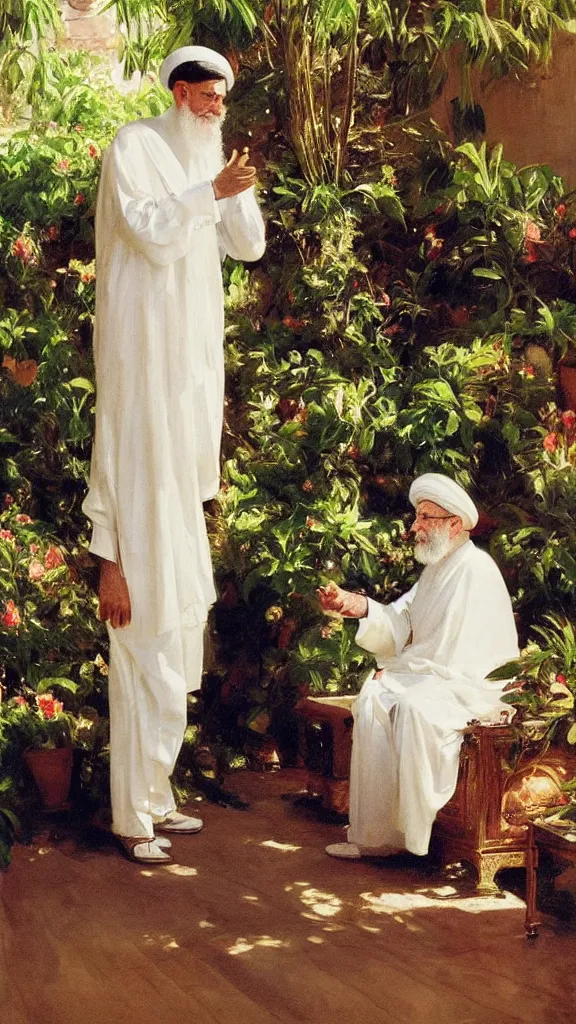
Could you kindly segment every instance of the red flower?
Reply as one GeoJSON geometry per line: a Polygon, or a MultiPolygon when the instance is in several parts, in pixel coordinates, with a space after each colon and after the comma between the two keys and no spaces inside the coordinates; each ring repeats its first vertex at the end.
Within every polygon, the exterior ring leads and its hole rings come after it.
{"type": "Polygon", "coordinates": [[[436,239],[436,224],[430,224],[425,227],[424,231],[424,235],[425,239],[436,239]]]}
{"type": "Polygon", "coordinates": [[[36,695],[36,703],[43,716],[48,719],[52,719],[63,710],[63,703],[55,699],[51,693],[36,695]]]}
{"type": "Polygon", "coordinates": [[[64,558],[60,549],[54,546],[50,546],[44,560],[45,569],[49,570],[54,569],[63,564],[64,564],[64,558]]]}
{"type": "Polygon", "coordinates": [[[88,154],[92,159],[96,159],[99,155],[99,151],[97,147],[93,144],[88,145],[88,154]]]}
{"type": "Polygon", "coordinates": [[[14,499],[12,495],[8,494],[6,494],[4,498],[4,502],[3,503],[5,508],[7,508],[13,504],[14,503],[14,499]]]}
{"type": "Polygon", "coordinates": [[[566,215],[567,209],[566,205],[563,203],[561,203],[556,206],[555,211],[558,217],[562,218],[566,215]]]}
{"type": "Polygon", "coordinates": [[[572,431],[576,425],[576,413],[571,410],[566,410],[562,415],[562,421],[564,426],[568,431],[572,431]]]}
{"type": "Polygon", "coordinates": [[[14,536],[11,530],[7,529],[0,529],[0,539],[5,541],[9,541],[14,542],[14,536]]]}
{"type": "Polygon", "coordinates": [[[20,624],[21,620],[19,611],[15,604],[11,599],[5,603],[5,611],[0,620],[3,625],[9,628],[17,628],[20,624]]]}
{"type": "Polygon", "coordinates": [[[558,446],[558,436],[554,433],[550,433],[544,438],[543,442],[543,446],[546,451],[550,453],[554,453],[558,446]]]}
{"type": "Polygon", "coordinates": [[[32,518],[28,515],[23,513],[19,513],[21,514],[16,515],[15,519],[17,523],[24,524],[30,524],[33,522],[32,518]]]}
{"type": "Polygon", "coordinates": [[[304,325],[304,321],[291,317],[289,315],[283,318],[282,323],[289,328],[293,330],[300,330],[304,325]]]}
{"type": "Polygon", "coordinates": [[[88,271],[81,274],[80,279],[83,283],[91,283],[96,279],[96,275],[90,271],[88,271]]]}
{"type": "Polygon", "coordinates": [[[571,228],[568,233],[570,239],[576,239],[576,228],[571,228]]]}
{"type": "Polygon", "coordinates": [[[532,221],[528,221],[525,228],[524,237],[525,239],[533,242],[537,242],[541,240],[541,235],[539,227],[532,221]]]}
{"type": "Polygon", "coordinates": [[[55,225],[51,225],[48,229],[47,234],[50,241],[54,241],[58,240],[60,232],[59,231],[59,227],[55,225]]]}
{"type": "Polygon", "coordinates": [[[35,256],[33,247],[30,241],[23,236],[21,236],[12,244],[12,255],[20,259],[23,264],[27,265],[35,262],[35,256]]]}
{"type": "Polygon", "coordinates": [[[562,673],[561,675],[560,673],[556,675],[556,681],[560,683],[565,685],[566,683],[566,678],[562,673]]]}
{"type": "Polygon", "coordinates": [[[85,200],[84,194],[80,193],[76,195],[74,200],[74,204],[78,206],[84,204],[85,200]]]}
{"type": "Polygon", "coordinates": [[[83,129],[83,126],[80,124],[78,124],[74,126],[74,130],[79,133],[81,133],[83,129]]]}
{"type": "Polygon", "coordinates": [[[534,242],[528,240],[525,243],[525,254],[523,258],[523,262],[527,263],[531,263],[535,262],[539,259],[539,255],[538,251],[534,242]]]}
{"type": "Polygon", "coordinates": [[[533,367],[529,364],[526,364],[520,369],[519,374],[522,376],[531,379],[535,378],[535,372],[533,367]]]}
{"type": "Polygon", "coordinates": [[[389,307],[391,303],[391,301],[390,297],[386,292],[382,292],[380,298],[380,300],[385,307],[389,307]]]}
{"type": "Polygon", "coordinates": [[[314,488],[314,486],[311,480],[307,479],[302,485],[302,490],[306,492],[312,492],[314,488]]]}

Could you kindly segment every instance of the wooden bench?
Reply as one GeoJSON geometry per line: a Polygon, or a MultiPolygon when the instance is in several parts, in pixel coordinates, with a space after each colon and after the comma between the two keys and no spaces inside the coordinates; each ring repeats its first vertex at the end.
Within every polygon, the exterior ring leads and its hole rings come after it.
{"type": "MultiPolygon", "coordinates": [[[[539,772],[550,779],[548,803],[552,805],[566,776],[565,757],[549,750],[543,758],[526,762],[523,767],[513,771],[508,764],[512,733],[509,726],[476,726],[466,729],[461,750],[458,783],[453,797],[438,814],[433,830],[430,850],[443,866],[462,861],[470,863],[477,871],[477,892],[489,894],[500,893],[494,878],[502,868],[522,867],[526,865],[527,822],[543,808],[536,803],[526,804],[526,781],[539,772]]],[[[299,702],[296,709],[301,721],[301,750],[307,770],[307,790],[310,795],[319,797],[324,807],[343,815],[347,813],[353,721],[351,707],[355,697],[308,697],[299,702]]]]}

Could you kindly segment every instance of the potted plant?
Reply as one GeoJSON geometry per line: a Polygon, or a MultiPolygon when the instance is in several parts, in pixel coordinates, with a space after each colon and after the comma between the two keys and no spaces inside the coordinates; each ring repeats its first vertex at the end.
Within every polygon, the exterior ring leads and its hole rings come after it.
{"type": "Polygon", "coordinates": [[[55,811],[66,807],[70,788],[73,758],[72,740],[74,717],[64,709],[63,703],[55,698],[51,692],[41,693],[31,693],[28,697],[20,695],[11,700],[5,716],[17,735],[23,748],[23,758],[36,783],[46,810],[55,811]]]}

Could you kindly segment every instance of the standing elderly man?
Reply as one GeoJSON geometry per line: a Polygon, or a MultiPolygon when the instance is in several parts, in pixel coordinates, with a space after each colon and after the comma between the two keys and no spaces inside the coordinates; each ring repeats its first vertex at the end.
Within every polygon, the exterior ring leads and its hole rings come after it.
{"type": "Polygon", "coordinates": [[[354,724],[350,790],[350,822],[347,842],[327,846],[327,854],[347,858],[394,853],[404,849],[421,856],[427,853],[434,818],[455,792],[464,727],[473,719],[496,722],[507,707],[500,700],[502,686],[486,681],[487,674],[518,655],[517,638],[510,598],[498,568],[490,556],[474,546],[469,536],[478,519],[478,511],[467,493],[450,478],[432,472],[415,479],[408,497],[417,511],[411,529],[415,536],[415,556],[425,567],[416,585],[398,600],[386,606],[331,585],[318,591],[323,609],[361,619],[355,642],[376,656],[378,669],[369,675],[354,706],[354,724]]]}
{"type": "Polygon", "coordinates": [[[160,80],[173,96],[173,104],[162,116],[124,125],[104,156],[96,216],[97,282],[95,344],[97,391],[96,430],[88,494],[83,506],[94,527],[90,550],[100,557],[100,617],[107,621],[110,640],[109,676],[112,827],[131,859],[153,863],[169,861],[167,833],[200,831],[202,821],[177,813],[169,780],[186,730],[186,693],[200,687],[204,628],[209,608],[215,598],[210,554],[202,503],[217,494],[224,394],[222,257],[226,254],[247,261],[259,260],[265,250],[264,225],[254,193],[256,170],[235,152],[224,165],[221,134],[225,97],[235,81],[230,64],[223,56],[205,47],[189,46],[172,53],[161,66],[160,80]]]}

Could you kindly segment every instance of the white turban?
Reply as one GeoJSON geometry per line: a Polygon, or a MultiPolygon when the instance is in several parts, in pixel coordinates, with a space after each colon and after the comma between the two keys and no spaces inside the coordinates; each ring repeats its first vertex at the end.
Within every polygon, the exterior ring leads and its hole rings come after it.
{"type": "Polygon", "coordinates": [[[159,75],[162,84],[167,90],[171,73],[181,65],[188,62],[197,62],[209,71],[214,71],[218,77],[223,77],[226,83],[227,91],[230,91],[234,83],[234,74],[231,66],[227,59],[216,51],[204,46],[186,46],[178,49],[166,57],[160,68],[159,75]]]}
{"type": "Polygon", "coordinates": [[[448,476],[436,473],[426,473],[415,479],[411,486],[409,493],[409,500],[416,509],[419,502],[426,500],[433,502],[446,511],[461,518],[464,529],[468,531],[474,528],[478,522],[479,514],[476,506],[464,489],[448,476]]]}

